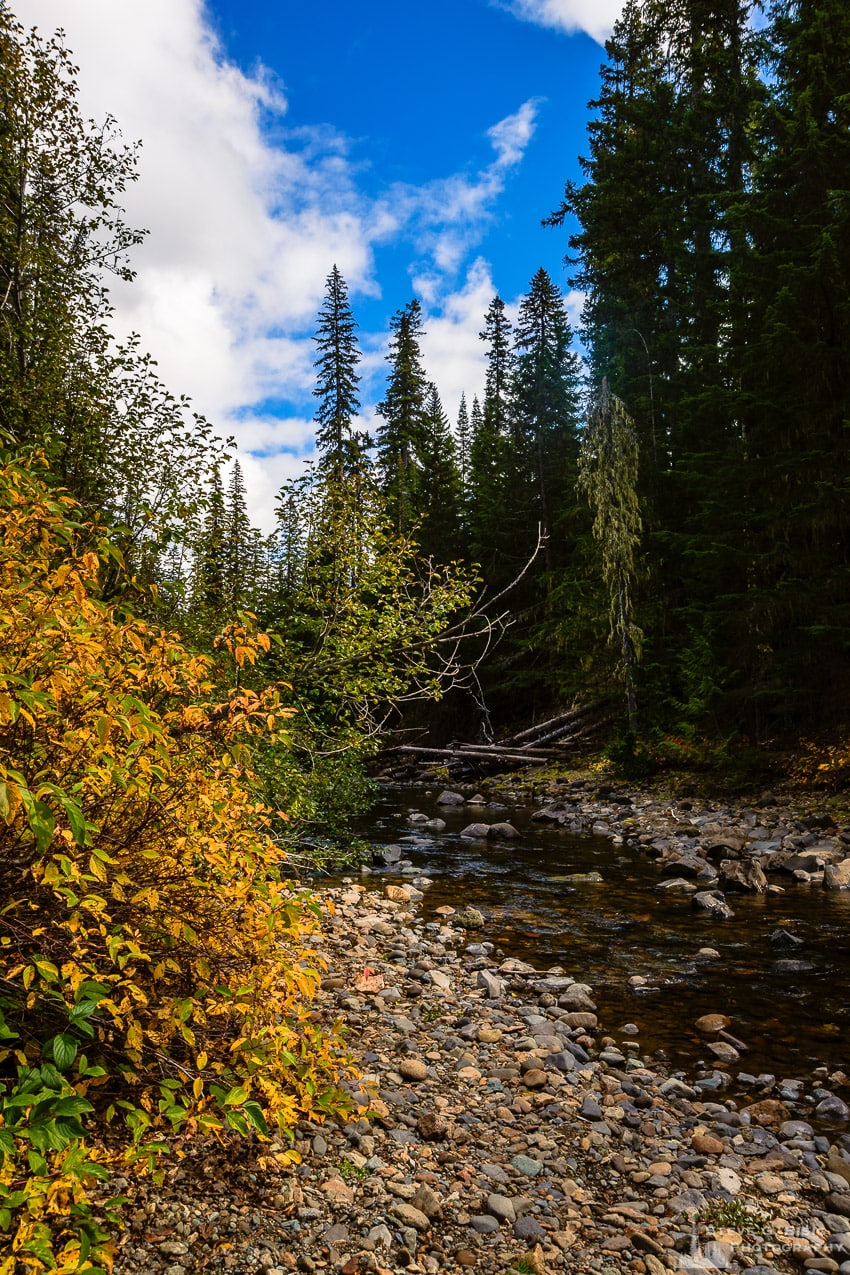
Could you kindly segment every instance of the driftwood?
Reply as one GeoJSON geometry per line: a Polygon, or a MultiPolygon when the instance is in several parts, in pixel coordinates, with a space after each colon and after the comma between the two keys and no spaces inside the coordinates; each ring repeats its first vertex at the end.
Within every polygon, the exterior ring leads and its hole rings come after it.
{"type": "Polygon", "coordinates": [[[563,713],[498,742],[498,747],[511,749],[517,745],[522,752],[529,748],[537,749],[552,743],[558,748],[571,747],[586,740],[613,719],[613,714],[606,710],[606,701],[597,702],[575,706],[563,713]]]}
{"type": "Polygon", "coordinates": [[[397,745],[389,751],[422,757],[461,760],[477,763],[492,762],[509,765],[531,765],[564,760],[566,751],[588,741],[610,717],[604,713],[604,704],[597,703],[574,706],[565,712],[505,739],[489,744],[454,743],[441,748],[412,744],[397,745]]]}
{"type": "Polygon", "coordinates": [[[555,759],[560,755],[550,750],[530,751],[504,750],[497,745],[483,745],[479,746],[463,745],[434,748],[415,745],[401,745],[395,747],[392,751],[420,756],[424,758],[431,757],[447,758],[480,762],[492,761],[502,763],[541,764],[555,759]]]}
{"type": "Polygon", "coordinates": [[[501,746],[512,746],[518,744],[525,740],[533,741],[533,737],[543,733],[549,728],[565,726],[575,719],[589,711],[587,706],[573,708],[546,721],[535,725],[500,741],[501,746]]]}

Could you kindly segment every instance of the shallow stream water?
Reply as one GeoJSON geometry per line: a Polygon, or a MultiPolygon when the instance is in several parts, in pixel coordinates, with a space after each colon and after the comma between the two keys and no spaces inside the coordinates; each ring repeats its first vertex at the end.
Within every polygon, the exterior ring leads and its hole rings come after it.
{"type": "Polygon", "coordinates": [[[850,892],[828,894],[818,886],[787,885],[783,895],[729,895],[735,919],[719,923],[692,909],[689,897],[659,896],[657,870],[636,851],[597,836],[577,836],[531,822],[532,808],[500,806],[447,808],[434,805],[437,790],[387,789],[363,832],[376,845],[397,844],[418,869],[433,880],[422,907],[428,921],[440,905],[479,907],[488,919],[485,936],[506,953],[543,968],[559,963],[572,977],[593,987],[602,1030],[617,1038],[627,1022],[638,1026],[642,1055],[657,1055],[692,1073],[699,1062],[714,1063],[693,1023],[703,1013],[724,1013],[731,1019],[730,1031],[750,1048],[730,1072],[771,1073],[780,1079],[807,1076],[819,1065],[850,1070],[850,892]],[[460,830],[479,818],[489,823],[507,819],[520,831],[520,839],[504,843],[462,839],[460,830]],[[420,832],[408,820],[415,810],[446,820],[446,830],[436,833],[420,832]],[[769,935],[783,928],[805,941],[792,952],[773,945],[769,935]],[[560,877],[593,872],[602,875],[600,884],[563,881],[560,877]],[[715,947],[721,959],[708,961],[694,959],[700,947],[715,947]],[[636,992],[627,985],[631,975],[644,975],[649,987],[636,992]]]}

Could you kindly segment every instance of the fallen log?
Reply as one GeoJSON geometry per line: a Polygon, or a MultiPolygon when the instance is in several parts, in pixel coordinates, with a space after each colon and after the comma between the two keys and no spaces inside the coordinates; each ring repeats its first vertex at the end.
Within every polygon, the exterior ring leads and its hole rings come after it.
{"type": "Polygon", "coordinates": [[[503,750],[492,746],[467,746],[435,748],[413,745],[399,745],[388,751],[399,752],[425,757],[452,758],[479,762],[486,761],[506,762],[524,764],[544,763],[557,758],[558,754],[550,750],[540,751],[503,750]]]}
{"type": "Polygon", "coordinates": [[[506,739],[499,741],[500,745],[509,747],[518,744],[524,740],[530,740],[539,733],[545,731],[549,728],[568,723],[572,720],[581,716],[588,712],[590,706],[573,706],[571,709],[552,718],[511,736],[506,739]]]}
{"type": "Polygon", "coordinates": [[[589,710],[585,709],[581,714],[576,714],[572,720],[541,736],[536,738],[528,745],[519,745],[523,749],[530,746],[536,748],[556,740],[561,740],[565,735],[567,744],[573,738],[576,732],[580,733],[588,727],[582,724],[582,718],[586,717],[589,710]]]}

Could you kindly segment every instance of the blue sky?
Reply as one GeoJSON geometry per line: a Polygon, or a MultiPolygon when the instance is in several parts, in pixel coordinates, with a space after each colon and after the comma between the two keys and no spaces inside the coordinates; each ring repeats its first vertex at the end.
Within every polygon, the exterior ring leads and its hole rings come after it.
{"type": "Polygon", "coordinates": [[[596,92],[603,38],[617,14],[617,0],[434,0],[414,6],[377,0],[358,6],[339,0],[310,4],[246,0],[11,0],[20,20],[48,32],[61,24],[79,65],[82,105],[96,120],[112,112],[128,138],[143,139],[138,182],[127,194],[128,218],[150,231],[135,259],[137,281],[113,288],[117,332],[138,331],[172,392],[185,392],[222,433],[237,436],[255,519],[270,529],[276,489],[312,452],[312,330],[327,273],[337,261],[349,284],[364,354],[362,394],[364,425],[374,426],[373,408],[383,392],[388,319],[415,294],[425,310],[424,360],[452,417],[461,392],[481,393],[483,346],[477,334],[494,291],[514,306],[541,264],[567,292],[566,235],[540,227],[541,218],[558,203],[565,178],[578,176],[578,155],[585,149],[586,103],[596,92]]]}

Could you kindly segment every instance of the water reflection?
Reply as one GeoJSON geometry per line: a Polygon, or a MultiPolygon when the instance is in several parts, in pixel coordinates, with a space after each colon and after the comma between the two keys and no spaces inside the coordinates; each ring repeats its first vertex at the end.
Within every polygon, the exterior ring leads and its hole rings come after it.
{"type": "Polygon", "coordinates": [[[737,1069],[786,1077],[806,1075],[822,1062],[832,1069],[850,1064],[846,1048],[850,1009],[847,978],[850,971],[850,896],[789,883],[783,896],[729,895],[735,918],[719,923],[692,909],[689,897],[655,892],[659,878],[652,865],[605,838],[573,835],[530,821],[531,809],[511,808],[509,818],[522,834],[519,840],[499,843],[461,839],[459,831],[473,820],[492,822],[505,817],[504,809],[440,808],[446,830],[436,835],[419,835],[407,820],[412,809],[436,815],[432,799],[415,790],[388,791],[366,833],[376,844],[400,843],[406,857],[435,880],[424,901],[426,920],[442,905],[480,907],[488,915],[488,934],[505,953],[544,967],[556,963],[595,989],[603,1028],[615,1036],[627,1021],[638,1024],[643,1053],[659,1052],[689,1069],[705,1055],[705,1044],[692,1025],[702,1013],[724,1013],[733,1021],[730,1030],[750,1047],[737,1069]],[[783,928],[804,942],[791,951],[770,941],[770,935],[783,928]],[[696,954],[703,946],[717,949],[721,959],[706,960],[696,954]],[[635,991],[627,982],[635,974],[647,982],[635,991]]]}

